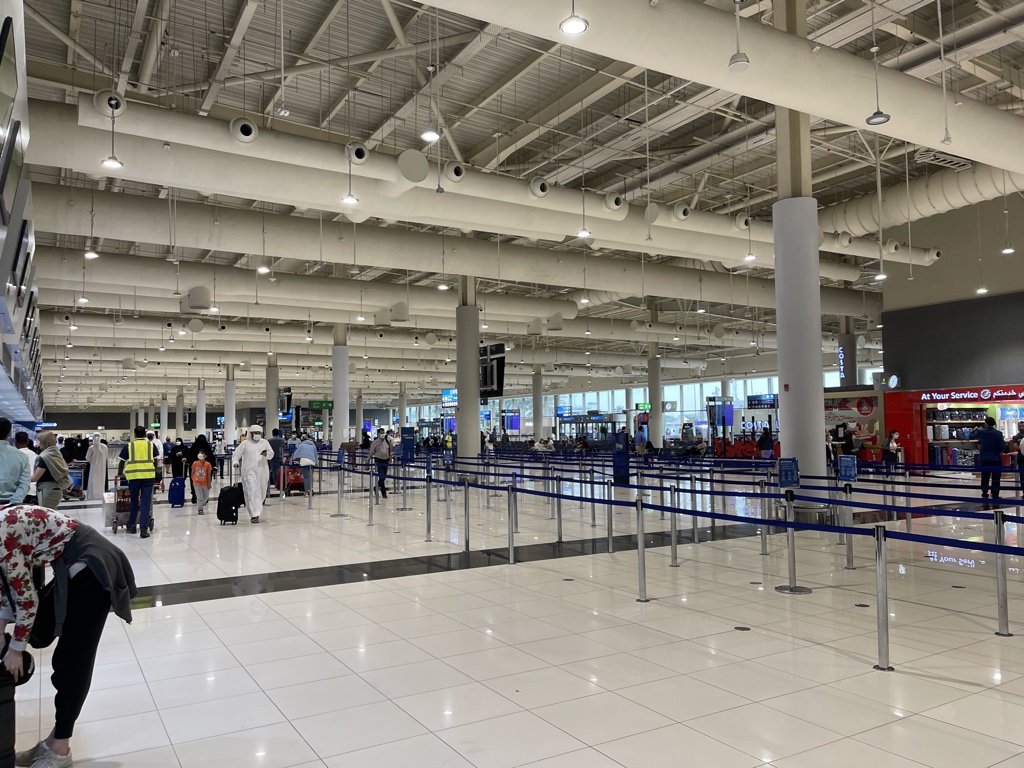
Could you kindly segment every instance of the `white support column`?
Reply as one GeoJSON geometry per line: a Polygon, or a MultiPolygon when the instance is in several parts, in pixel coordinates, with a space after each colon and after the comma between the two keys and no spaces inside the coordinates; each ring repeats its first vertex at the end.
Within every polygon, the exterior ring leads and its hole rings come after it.
{"type": "Polygon", "coordinates": [[[822,476],[826,473],[823,445],[825,426],[823,396],[818,236],[815,198],[795,197],[776,202],[773,207],[776,254],[776,291],[780,396],[780,421],[785,430],[781,437],[782,456],[799,458],[801,474],[822,476]]]}
{"type": "Polygon", "coordinates": [[[265,409],[265,437],[269,438],[272,434],[272,430],[277,429],[279,425],[279,370],[276,359],[271,359],[268,363],[266,370],[265,409]]]}
{"type": "Polygon", "coordinates": [[[475,278],[459,277],[460,289],[459,305],[456,309],[456,345],[457,365],[456,382],[458,393],[458,407],[456,411],[456,432],[458,440],[457,456],[461,458],[476,457],[479,453],[480,407],[479,347],[480,343],[479,310],[476,304],[476,289],[475,278]]]}
{"type": "MultiPolygon", "coordinates": [[[[349,348],[347,342],[347,324],[336,324],[334,328],[334,345],[332,349],[332,397],[334,405],[333,414],[332,445],[338,446],[349,439],[349,404],[350,400],[349,385],[349,348]]],[[[325,427],[329,422],[331,414],[325,414],[325,427]]]]}
{"type": "Polygon", "coordinates": [[[234,365],[226,365],[224,392],[224,440],[229,446],[237,440],[237,394],[234,365]]]}
{"type": "Polygon", "coordinates": [[[155,402],[151,399],[146,411],[146,420],[145,425],[147,429],[152,428],[149,426],[157,420],[157,414],[155,402]]]}
{"type": "Polygon", "coordinates": [[[136,425],[144,427],[146,426],[145,417],[145,407],[142,405],[140,405],[136,412],[136,425]]]}
{"type": "Polygon", "coordinates": [[[205,384],[205,379],[199,379],[196,397],[196,426],[195,435],[206,434],[207,407],[207,396],[205,384]]]}
{"type": "Polygon", "coordinates": [[[658,356],[658,344],[652,342],[650,356],[648,362],[648,383],[649,401],[651,406],[648,430],[648,438],[657,449],[663,447],[664,419],[662,409],[663,392],[662,387],[662,369],[661,360],[658,356]]]}
{"type": "Polygon", "coordinates": [[[534,429],[534,438],[537,440],[547,436],[543,433],[543,378],[540,366],[535,366],[531,379],[533,419],[534,429]]]}
{"type": "Polygon", "coordinates": [[[356,432],[355,442],[361,442],[362,436],[363,424],[365,420],[364,415],[364,407],[362,390],[357,390],[355,402],[355,410],[356,432]]]}
{"type": "Polygon", "coordinates": [[[400,383],[399,393],[398,408],[399,412],[398,416],[399,422],[399,429],[407,426],[407,402],[406,383],[400,383]]]}
{"type": "Polygon", "coordinates": [[[184,392],[182,387],[179,386],[175,401],[175,429],[176,437],[184,438],[185,433],[184,424],[184,392]]]}
{"type": "Polygon", "coordinates": [[[162,397],[160,404],[160,415],[159,420],[161,425],[160,430],[161,439],[166,439],[169,433],[168,412],[169,406],[168,395],[165,393],[162,397]]]}

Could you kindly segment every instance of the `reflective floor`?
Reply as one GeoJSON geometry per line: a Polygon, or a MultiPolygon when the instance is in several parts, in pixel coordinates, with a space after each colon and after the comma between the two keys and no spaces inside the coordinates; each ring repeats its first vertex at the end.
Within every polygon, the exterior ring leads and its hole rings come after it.
{"type": "MultiPolygon", "coordinates": [[[[72,742],[78,763],[95,766],[156,768],[212,766],[381,768],[395,766],[596,768],[692,765],[713,768],[1024,767],[1024,581],[1017,558],[1007,560],[1012,638],[995,637],[994,559],[981,552],[889,541],[890,673],[872,670],[877,658],[874,554],[871,537],[856,538],[856,570],[847,570],[834,534],[797,535],[798,583],[814,590],[799,596],[776,593],[787,572],[784,534],[768,537],[770,556],[761,556],[758,536],[679,546],[680,566],[672,569],[666,547],[647,549],[648,603],[637,603],[637,552],[630,551],[333,585],[137,610],[132,627],[110,619],[91,695],[72,742]]],[[[349,518],[334,518],[337,497],[324,495],[306,512],[304,498],[272,503],[260,526],[219,527],[214,516],[159,506],[157,535],[146,541],[117,534],[145,583],[172,583],[226,575],[398,557],[460,548],[459,497],[450,522],[434,503],[436,542],[425,543],[423,509],[400,513],[383,504],[367,528],[365,497],[343,498],[349,518]]],[[[53,692],[43,651],[39,676],[18,693],[19,749],[31,744],[52,724],[53,692]]],[[[471,499],[472,539],[499,548],[506,543],[505,499],[471,499]]],[[[947,517],[913,519],[913,532],[993,542],[991,524],[947,517]]],[[[536,508],[521,507],[521,543],[553,537],[545,502],[532,500],[536,508]]],[[[588,506],[563,512],[566,539],[594,537],[588,506]]],[[[617,533],[632,531],[633,516],[626,506],[615,519],[617,533]]],[[[657,512],[649,512],[647,529],[664,527],[657,512]]],[[[82,509],[83,519],[98,518],[100,510],[82,509]]]]}

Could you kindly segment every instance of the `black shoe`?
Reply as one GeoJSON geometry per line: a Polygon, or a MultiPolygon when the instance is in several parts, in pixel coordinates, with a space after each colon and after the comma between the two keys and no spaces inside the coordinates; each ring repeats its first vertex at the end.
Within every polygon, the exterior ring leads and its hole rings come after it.
{"type": "Polygon", "coordinates": [[[145,538],[149,538],[151,534],[150,533],[147,529],[143,528],[140,534],[140,538],[145,539],[145,538]]]}
{"type": "Polygon", "coordinates": [[[250,518],[250,522],[256,524],[260,523],[260,519],[259,516],[254,517],[250,518]]]}
{"type": "Polygon", "coordinates": [[[383,491],[381,492],[382,498],[387,499],[388,497],[387,492],[385,491],[383,491]]]}
{"type": "Polygon", "coordinates": [[[127,532],[130,534],[136,534],[137,532],[137,527],[133,525],[127,527],[127,532]]]}
{"type": "Polygon", "coordinates": [[[148,527],[149,531],[152,532],[155,528],[155,521],[152,517],[149,522],[148,527]]]}

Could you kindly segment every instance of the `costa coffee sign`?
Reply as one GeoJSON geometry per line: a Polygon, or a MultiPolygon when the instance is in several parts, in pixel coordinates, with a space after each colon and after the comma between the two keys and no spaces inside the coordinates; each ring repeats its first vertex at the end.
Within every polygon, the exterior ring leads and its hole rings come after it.
{"type": "Polygon", "coordinates": [[[935,403],[991,402],[1024,400],[1024,385],[1015,385],[1015,386],[984,388],[967,388],[932,390],[927,390],[916,393],[920,402],[935,403]]]}

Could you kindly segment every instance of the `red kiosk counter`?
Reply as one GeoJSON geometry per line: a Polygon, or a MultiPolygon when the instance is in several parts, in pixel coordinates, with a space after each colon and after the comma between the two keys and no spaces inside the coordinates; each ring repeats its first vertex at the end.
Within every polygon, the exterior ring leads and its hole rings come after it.
{"type": "Polygon", "coordinates": [[[991,416],[1009,440],[1016,432],[1016,424],[1024,415],[1024,384],[904,391],[887,391],[884,396],[887,428],[898,430],[906,462],[914,464],[934,464],[953,467],[974,468],[978,444],[970,438],[974,430],[982,426],[986,417],[991,416]]]}

